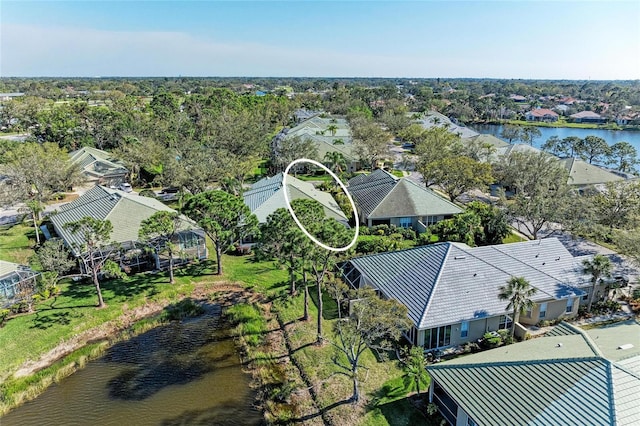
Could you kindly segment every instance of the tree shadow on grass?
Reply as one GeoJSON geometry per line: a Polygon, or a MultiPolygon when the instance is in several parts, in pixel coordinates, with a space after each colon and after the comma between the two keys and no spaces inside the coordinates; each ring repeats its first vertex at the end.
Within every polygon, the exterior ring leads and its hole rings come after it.
{"type": "Polygon", "coordinates": [[[211,260],[204,260],[199,262],[191,264],[174,269],[174,274],[177,276],[206,276],[215,275],[217,271],[217,265],[215,261],[211,260]]]}
{"type": "Polygon", "coordinates": [[[54,326],[66,325],[70,324],[71,320],[70,317],[72,316],[69,311],[49,313],[45,315],[40,315],[40,311],[36,313],[33,319],[33,323],[29,328],[37,328],[43,330],[49,329],[54,326]]]}
{"type": "MultiPolygon", "coordinates": [[[[330,297],[327,293],[323,291],[322,295],[323,305],[323,311],[322,315],[323,319],[328,320],[333,320],[338,318],[338,309],[336,301],[330,297]]],[[[318,300],[316,286],[309,286],[310,297],[314,304],[318,307],[318,300]]]]}
{"type": "Polygon", "coordinates": [[[341,400],[319,410],[319,411],[302,416],[298,418],[290,419],[284,422],[276,422],[276,424],[285,424],[300,423],[304,423],[317,417],[321,416],[335,408],[339,406],[347,404],[352,403],[352,399],[348,398],[347,399],[341,400]]]}

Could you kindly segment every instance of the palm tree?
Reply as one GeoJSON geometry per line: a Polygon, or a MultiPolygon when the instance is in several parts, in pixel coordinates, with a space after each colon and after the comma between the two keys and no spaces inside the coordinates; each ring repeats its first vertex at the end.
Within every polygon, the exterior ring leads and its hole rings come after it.
{"type": "Polygon", "coordinates": [[[335,135],[339,127],[334,124],[330,124],[332,125],[327,126],[326,130],[330,132],[332,136],[336,136],[335,135]]]}
{"type": "Polygon", "coordinates": [[[407,359],[405,362],[405,373],[403,376],[403,381],[406,388],[407,388],[415,383],[417,394],[420,395],[420,383],[429,380],[425,368],[426,361],[423,348],[418,346],[412,346],[408,354],[407,359]]]}
{"type": "Polygon", "coordinates": [[[592,285],[591,290],[591,297],[590,295],[587,311],[591,312],[592,304],[595,298],[596,287],[603,276],[604,277],[609,277],[611,273],[613,266],[609,258],[600,254],[596,254],[592,260],[585,259],[582,263],[584,273],[591,275],[591,281],[592,285]]]}
{"type": "Polygon", "coordinates": [[[537,292],[537,289],[531,286],[529,282],[523,277],[512,277],[508,280],[506,285],[499,288],[500,292],[498,296],[500,300],[508,300],[509,302],[506,308],[508,310],[513,310],[512,324],[510,334],[513,338],[515,330],[515,324],[518,322],[520,314],[527,310],[532,309],[535,304],[530,298],[537,292]]]}
{"type": "Polygon", "coordinates": [[[325,162],[330,166],[331,170],[338,174],[342,173],[347,166],[346,160],[343,154],[334,150],[333,152],[327,152],[324,157],[325,162]]]}

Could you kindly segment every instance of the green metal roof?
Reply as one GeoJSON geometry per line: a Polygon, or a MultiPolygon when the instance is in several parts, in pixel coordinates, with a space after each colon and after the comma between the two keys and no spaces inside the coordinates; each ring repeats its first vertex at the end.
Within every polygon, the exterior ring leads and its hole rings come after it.
{"type": "Polygon", "coordinates": [[[427,368],[434,381],[439,384],[476,423],[484,425],[640,425],[640,407],[637,397],[640,393],[640,354],[637,346],[626,351],[612,346],[627,343],[636,344],[640,331],[640,325],[633,320],[586,331],[567,324],[562,324],[543,337],[447,361],[427,368]],[[629,357],[621,359],[623,352],[629,357]]]}

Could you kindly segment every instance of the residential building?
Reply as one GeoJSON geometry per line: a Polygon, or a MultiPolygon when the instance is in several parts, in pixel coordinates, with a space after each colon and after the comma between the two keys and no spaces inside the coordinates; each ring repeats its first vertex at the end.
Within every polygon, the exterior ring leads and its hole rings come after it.
{"type": "Polygon", "coordinates": [[[122,162],[109,153],[92,147],[84,147],[69,153],[70,161],[77,164],[81,167],[82,172],[88,181],[94,182],[98,185],[115,186],[125,182],[129,172],[122,162]]]}
{"type": "Polygon", "coordinates": [[[526,120],[529,121],[550,122],[554,122],[558,120],[559,116],[557,113],[551,110],[543,108],[539,108],[527,112],[525,115],[526,120]]]}
{"type": "MultiPolygon", "coordinates": [[[[287,208],[284,195],[283,180],[283,172],[271,177],[264,178],[254,184],[247,190],[243,194],[244,201],[251,211],[255,215],[260,223],[265,223],[269,215],[279,208],[287,208]]],[[[316,189],[312,183],[303,181],[288,174],[287,179],[287,188],[289,201],[300,199],[306,199],[318,201],[322,206],[327,217],[333,218],[345,224],[350,220],[348,218],[334,199],[331,194],[316,189]]]]}
{"type": "Polygon", "coordinates": [[[479,135],[479,133],[467,127],[455,123],[446,116],[435,111],[428,111],[418,122],[426,129],[434,127],[446,127],[451,133],[456,134],[462,138],[471,138],[479,135]]]}
{"type": "Polygon", "coordinates": [[[27,293],[31,293],[35,292],[37,278],[40,274],[34,271],[27,266],[0,260],[0,308],[10,305],[16,302],[27,293]]]}
{"type": "MultiPolygon", "coordinates": [[[[516,330],[517,336],[525,336],[525,327],[543,321],[574,316],[580,304],[588,302],[591,284],[588,277],[584,274],[581,262],[590,256],[574,257],[556,237],[542,240],[472,248],[464,244],[447,242],[418,247],[411,249],[370,255],[354,258],[342,265],[343,278],[354,288],[370,286],[386,298],[395,299],[406,306],[413,325],[406,337],[414,344],[429,349],[445,348],[477,340],[487,332],[510,328],[512,312],[507,309],[508,302],[498,298],[499,290],[511,277],[524,277],[537,291],[533,297],[535,308],[520,317],[516,330]]],[[[601,294],[604,289],[598,286],[597,291],[601,294]]]]}
{"type": "Polygon", "coordinates": [[[640,325],[635,321],[628,321],[586,330],[562,322],[542,337],[454,359],[427,367],[431,380],[428,399],[437,405],[440,411],[450,425],[485,425],[489,426],[518,425],[563,425],[568,426],[601,425],[629,426],[640,424],[640,405],[637,400],[640,393],[640,325]]]}
{"type": "Polygon", "coordinates": [[[352,172],[361,168],[361,166],[354,149],[350,128],[348,122],[342,118],[329,118],[316,115],[314,115],[291,128],[284,128],[272,141],[272,150],[277,152],[279,143],[284,139],[297,138],[312,141],[317,150],[317,158],[314,160],[323,161],[327,153],[338,152],[344,157],[348,167],[348,171],[352,172]]]}
{"type": "MultiPolygon", "coordinates": [[[[161,269],[168,265],[168,258],[146,251],[138,236],[142,221],[146,220],[158,211],[176,212],[158,200],[101,186],[95,186],[80,197],[63,206],[50,217],[56,233],[61,237],[79,260],[82,269],[84,257],[81,238],[64,227],[66,224],[88,217],[100,220],[109,220],[113,226],[111,241],[117,244],[117,259],[125,271],[138,270],[161,269]]],[[[204,232],[193,222],[184,216],[181,216],[180,232],[176,236],[174,243],[174,264],[186,263],[195,259],[207,259],[207,251],[204,232]]]]}
{"type": "Polygon", "coordinates": [[[461,212],[461,208],[429,189],[406,178],[399,178],[381,169],[377,169],[369,175],[359,175],[349,180],[347,189],[355,201],[358,211],[358,217],[361,223],[369,227],[384,224],[413,229],[419,232],[424,232],[427,227],[461,212]]]}
{"type": "Polygon", "coordinates": [[[600,115],[592,111],[582,111],[569,116],[573,122],[580,123],[605,123],[606,119],[600,115]]]}
{"type": "Polygon", "coordinates": [[[625,180],[625,177],[621,176],[603,168],[576,158],[565,158],[558,161],[565,167],[569,174],[568,184],[579,188],[583,188],[594,185],[625,180]]]}
{"type": "Polygon", "coordinates": [[[524,102],[528,99],[526,97],[521,95],[511,94],[509,97],[509,99],[515,102],[524,102]]]}

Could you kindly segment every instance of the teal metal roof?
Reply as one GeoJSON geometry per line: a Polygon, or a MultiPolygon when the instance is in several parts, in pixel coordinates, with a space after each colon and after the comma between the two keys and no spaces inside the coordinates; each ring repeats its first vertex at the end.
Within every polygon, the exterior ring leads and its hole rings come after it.
{"type": "Polygon", "coordinates": [[[633,368],[640,365],[640,352],[631,350],[631,357],[616,361],[610,358],[619,356],[607,349],[613,342],[634,339],[629,333],[640,336],[640,325],[633,320],[609,326],[587,330],[563,323],[553,329],[543,337],[455,359],[427,367],[429,374],[478,425],[640,425],[640,406],[637,399],[640,394],[640,369],[633,368]]]}

